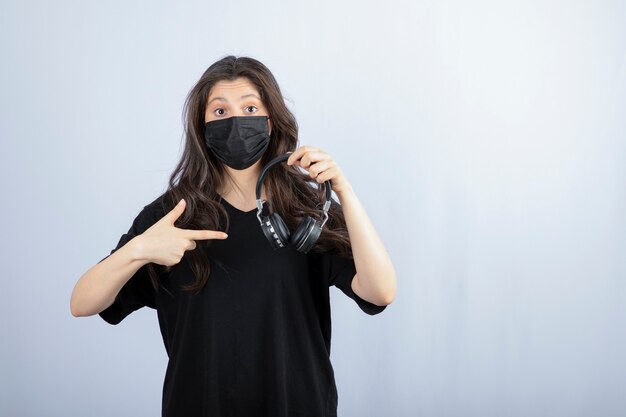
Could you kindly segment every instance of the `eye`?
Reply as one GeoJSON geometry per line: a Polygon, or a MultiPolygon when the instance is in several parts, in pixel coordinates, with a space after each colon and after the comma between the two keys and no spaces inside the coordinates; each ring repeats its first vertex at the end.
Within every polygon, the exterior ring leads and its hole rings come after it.
{"type": "MultiPolygon", "coordinates": [[[[221,110],[222,111],[224,111],[224,109],[220,108],[218,108],[214,110],[214,114],[216,114],[217,112],[221,110]]],[[[223,113],[219,113],[219,114],[216,115],[223,115],[223,113]]]]}
{"type": "MultiPolygon", "coordinates": [[[[247,106],[246,109],[253,108],[257,109],[257,107],[253,105],[249,105],[251,106],[247,106]]],[[[253,111],[251,112],[249,113],[251,113],[255,112],[253,111]]]]}

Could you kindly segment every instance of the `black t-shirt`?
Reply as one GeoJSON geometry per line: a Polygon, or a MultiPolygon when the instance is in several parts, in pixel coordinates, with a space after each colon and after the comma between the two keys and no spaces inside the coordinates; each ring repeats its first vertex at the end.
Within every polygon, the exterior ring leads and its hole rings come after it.
{"type": "MultiPolygon", "coordinates": [[[[230,218],[229,237],[223,240],[215,239],[208,247],[211,271],[207,284],[198,295],[181,289],[179,285],[192,283],[195,278],[185,255],[168,273],[161,274],[161,280],[169,292],[153,289],[146,266],[141,267],[121,289],[114,303],[98,314],[108,323],[117,324],[132,312],[144,306],[156,309],[163,339],[169,359],[163,386],[162,416],[173,417],[209,416],[214,417],[264,416],[279,417],[336,417],[338,397],[330,356],[331,336],[331,321],[329,287],[334,285],[357,303],[361,310],[370,315],[381,313],[387,306],[378,306],[361,298],[352,291],[351,282],[356,272],[354,261],[328,252],[303,254],[290,247],[273,250],[262,231],[255,210],[244,212],[222,199],[230,218]]],[[[166,214],[160,204],[164,194],[143,208],[111,254],[148,228],[166,214]]]]}

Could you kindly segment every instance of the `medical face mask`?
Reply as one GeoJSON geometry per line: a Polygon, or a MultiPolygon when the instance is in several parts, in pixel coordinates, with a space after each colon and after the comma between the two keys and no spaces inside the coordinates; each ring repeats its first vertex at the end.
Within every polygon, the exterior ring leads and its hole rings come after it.
{"type": "Polygon", "coordinates": [[[205,124],[204,140],[206,148],[225,164],[234,169],[241,170],[246,169],[260,159],[267,148],[270,142],[268,116],[234,116],[227,118],[210,121],[205,124]]]}

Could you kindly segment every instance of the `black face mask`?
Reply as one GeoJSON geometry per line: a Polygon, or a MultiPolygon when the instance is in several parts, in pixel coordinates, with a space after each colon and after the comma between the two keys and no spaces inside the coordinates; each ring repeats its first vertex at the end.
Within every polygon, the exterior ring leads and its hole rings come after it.
{"type": "Polygon", "coordinates": [[[270,140],[268,120],[270,116],[234,116],[227,118],[210,121],[205,124],[205,146],[221,161],[233,169],[242,170],[247,168],[260,159],[267,148],[270,140]]]}

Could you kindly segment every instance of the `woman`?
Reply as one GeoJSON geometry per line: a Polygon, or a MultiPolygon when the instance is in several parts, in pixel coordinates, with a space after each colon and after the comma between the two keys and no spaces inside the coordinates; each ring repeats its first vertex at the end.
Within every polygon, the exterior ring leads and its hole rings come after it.
{"type": "Polygon", "coordinates": [[[70,301],[73,316],[99,315],[110,324],[117,324],[132,312],[144,306],[155,308],[169,360],[163,388],[162,416],[336,416],[338,396],[330,356],[331,331],[329,286],[334,285],[354,300],[363,311],[371,315],[380,313],[395,298],[395,272],[385,249],[343,172],[329,154],[314,146],[296,147],[298,127],[295,118],[285,105],[281,92],[270,70],[253,58],[228,56],[211,65],[189,93],[184,107],[186,141],[183,157],[170,178],[168,190],[143,208],[111,253],[85,273],[76,284],[70,301]],[[324,188],[310,183],[330,182],[342,205],[332,200],[327,220],[314,248],[306,254],[288,246],[273,250],[258,223],[255,190],[261,169],[273,158],[289,153],[289,159],[269,169],[261,188],[261,199],[269,202],[292,232],[304,215],[319,218],[324,200],[324,188]]]}

